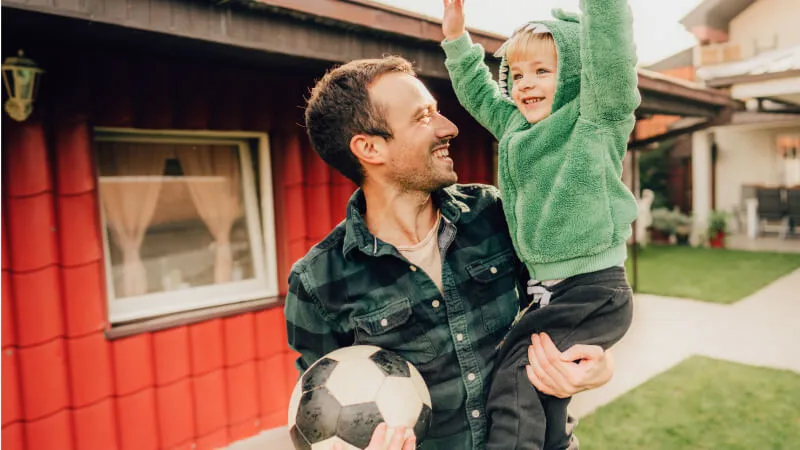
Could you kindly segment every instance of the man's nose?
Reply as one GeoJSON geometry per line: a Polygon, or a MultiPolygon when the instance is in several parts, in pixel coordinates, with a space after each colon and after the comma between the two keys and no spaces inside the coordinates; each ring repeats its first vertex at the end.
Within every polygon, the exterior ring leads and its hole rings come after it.
{"type": "Polygon", "coordinates": [[[456,137],[459,132],[457,126],[446,117],[444,115],[438,114],[437,137],[442,138],[447,138],[451,139],[456,137]]]}

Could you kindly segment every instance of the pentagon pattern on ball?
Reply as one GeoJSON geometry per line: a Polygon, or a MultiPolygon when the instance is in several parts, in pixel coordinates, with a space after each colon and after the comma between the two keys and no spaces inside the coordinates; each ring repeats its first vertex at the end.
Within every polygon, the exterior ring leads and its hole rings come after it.
{"type": "Polygon", "coordinates": [[[426,436],[430,428],[432,417],[432,408],[428,405],[423,403],[421,412],[417,421],[413,429],[415,436],[426,436]]]}
{"type": "Polygon", "coordinates": [[[422,441],[429,431],[432,415],[430,395],[423,379],[416,368],[395,353],[372,346],[361,346],[357,345],[340,349],[327,354],[310,367],[295,385],[289,405],[289,432],[295,448],[299,450],[330,450],[335,442],[344,450],[355,450],[367,447],[376,424],[385,422],[392,428],[401,424],[412,429],[418,438],[418,442],[422,441]]]}
{"type": "Polygon", "coordinates": [[[328,377],[325,386],[342,406],[374,401],[376,392],[380,389],[385,377],[384,373],[369,359],[338,361],[335,371],[328,377]],[[354,375],[358,375],[358,381],[353,379],[354,375]]]}
{"type": "Polygon", "coordinates": [[[331,373],[338,364],[338,362],[327,357],[324,357],[311,366],[306,373],[304,373],[302,377],[303,381],[303,387],[302,385],[303,393],[313,389],[317,386],[321,386],[326,383],[331,373]]]}
{"type": "Polygon", "coordinates": [[[381,349],[371,355],[370,358],[378,368],[379,368],[388,376],[410,376],[410,369],[408,363],[398,355],[381,349]]]}
{"type": "Polygon", "coordinates": [[[334,398],[324,386],[319,388],[303,393],[300,402],[303,406],[298,412],[297,416],[296,425],[302,432],[303,436],[311,443],[317,442],[331,437],[336,434],[337,423],[341,407],[340,403],[334,398]]]}
{"type": "Polygon", "coordinates": [[[417,418],[422,410],[423,402],[417,395],[398,395],[398,393],[414,393],[416,389],[410,378],[394,377],[386,377],[375,399],[375,403],[378,409],[382,412],[387,424],[401,424],[407,422],[410,417],[417,418]]]}
{"type": "Polygon", "coordinates": [[[377,425],[385,420],[379,409],[377,404],[373,402],[368,403],[354,404],[342,408],[339,418],[336,435],[351,444],[358,448],[366,448],[371,439],[371,432],[377,425]]]}
{"type": "Polygon", "coordinates": [[[326,357],[341,362],[352,360],[360,360],[369,358],[371,355],[380,350],[380,347],[368,345],[358,345],[341,348],[327,354],[326,357]]]}

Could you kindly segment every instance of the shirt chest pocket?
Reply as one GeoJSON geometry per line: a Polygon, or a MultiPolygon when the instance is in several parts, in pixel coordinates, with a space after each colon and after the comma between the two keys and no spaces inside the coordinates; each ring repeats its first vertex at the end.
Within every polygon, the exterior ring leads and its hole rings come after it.
{"type": "Polygon", "coordinates": [[[472,292],[470,296],[479,303],[484,324],[487,331],[491,333],[501,330],[506,330],[518,312],[519,295],[515,273],[515,257],[510,249],[496,255],[476,261],[468,265],[466,269],[472,281],[472,292]]]}
{"type": "Polygon", "coordinates": [[[429,362],[437,356],[436,348],[428,335],[421,325],[416,322],[409,299],[402,298],[374,311],[354,317],[356,336],[356,344],[369,345],[374,345],[390,351],[394,351],[415,365],[429,362]]]}

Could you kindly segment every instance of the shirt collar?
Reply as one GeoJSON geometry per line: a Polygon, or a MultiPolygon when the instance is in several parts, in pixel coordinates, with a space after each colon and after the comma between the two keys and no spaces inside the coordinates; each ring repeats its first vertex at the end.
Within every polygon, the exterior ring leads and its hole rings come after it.
{"type": "MultiPolygon", "coordinates": [[[[345,233],[343,241],[343,254],[345,258],[356,248],[369,255],[377,256],[394,251],[392,246],[377,240],[367,228],[364,218],[366,210],[366,202],[362,189],[358,188],[352,195],[348,203],[345,224],[345,233]]],[[[438,206],[443,217],[448,221],[455,224],[459,221],[461,214],[470,211],[469,206],[455,197],[449,188],[444,188],[431,193],[434,204],[438,206]]]]}

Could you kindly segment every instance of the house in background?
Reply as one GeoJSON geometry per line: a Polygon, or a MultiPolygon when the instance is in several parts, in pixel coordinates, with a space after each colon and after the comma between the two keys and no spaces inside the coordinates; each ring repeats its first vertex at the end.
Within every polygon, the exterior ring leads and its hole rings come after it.
{"type": "MultiPolygon", "coordinates": [[[[459,125],[460,135],[450,147],[461,182],[492,182],[494,171],[493,138],[459,107],[444,69],[440,24],[431,19],[360,0],[240,0],[221,3],[183,0],[8,1],[3,1],[3,57],[14,56],[20,48],[45,71],[31,116],[19,123],[2,112],[2,449],[7,450],[212,449],[285,424],[288,399],[297,375],[287,343],[282,304],[289,267],[345,217],[345,205],[355,186],[326,166],[311,149],[301,125],[303,108],[310,86],[334,63],[392,53],[407,56],[439,101],[441,111],[459,125]]],[[[643,114],[680,114],[688,103],[712,117],[728,106],[728,97],[640,73],[643,114]]],[[[473,35],[492,54],[505,38],[474,30],[473,35]]]]}
{"type": "Polygon", "coordinates": [[[757,215],[770,216],[765,202],[759,207],[756,198],[759,190],[770,189],[784,192],[781,208],[786,208],[785,191],[800,184],[800,49],[800,31],[796,18],[800,16],[800,2],[793,0],[705,0],[680,21],[698,40],[698,46],[652,65],[650,69],[692,80],[710,88],[724,90],[743,105],[742,110],[733,113],[729,123],[694,132],[691,137],[676,141],[670,169],[672,179],[670,196],[675,204],[684,208],[689,198],[700,232],[703,228],[712,209],[731,213],[733,228],[754,237],[762,230],[757,215]],[[683,174],[676,173],[675,167],[682,167],[683,174]],[[686,170],[692,182],[687,183],[686,170]]]}

